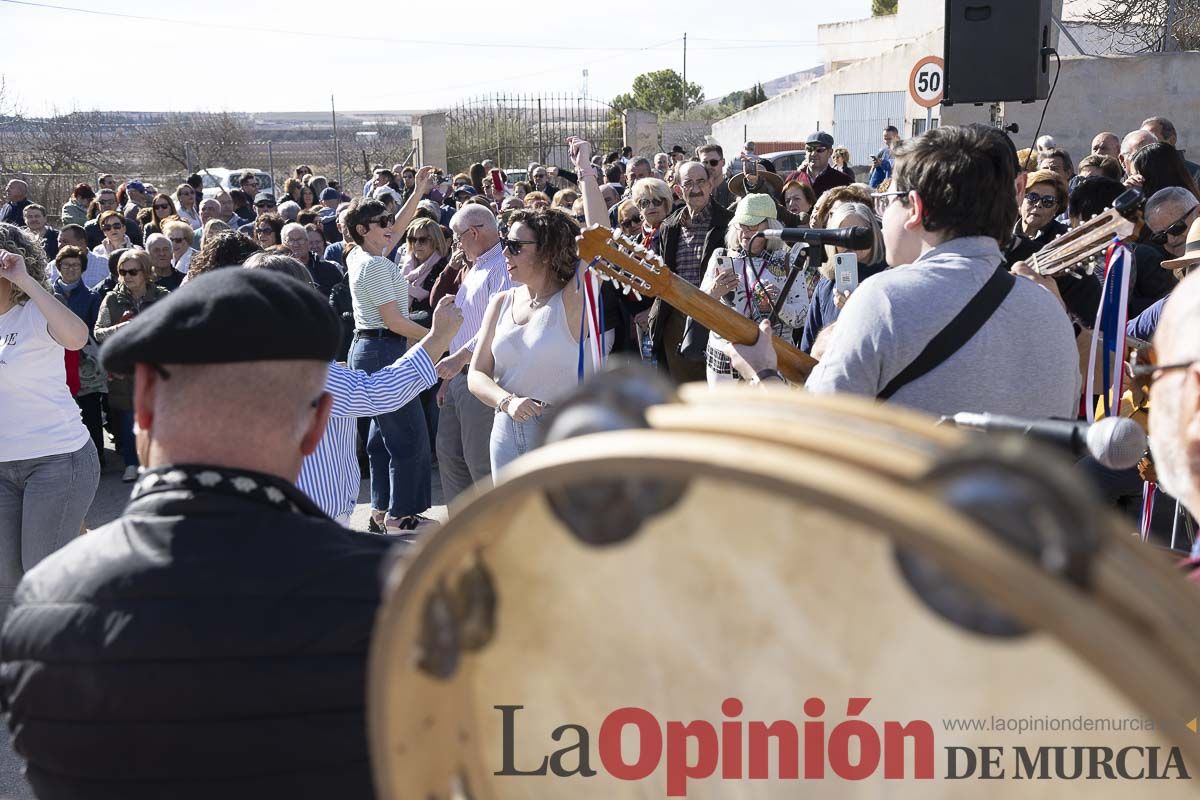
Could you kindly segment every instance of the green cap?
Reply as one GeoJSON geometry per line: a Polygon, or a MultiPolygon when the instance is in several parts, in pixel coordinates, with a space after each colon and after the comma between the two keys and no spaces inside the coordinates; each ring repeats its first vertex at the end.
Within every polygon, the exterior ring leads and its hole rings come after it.
{"type": "Polygon", "coordinates": [[[734,223],[745,225],[757,225],[765,219],[778,219],[776,203],[769,195],[756,193],[747,195],[738,202],[733,219],[734,223]]]}

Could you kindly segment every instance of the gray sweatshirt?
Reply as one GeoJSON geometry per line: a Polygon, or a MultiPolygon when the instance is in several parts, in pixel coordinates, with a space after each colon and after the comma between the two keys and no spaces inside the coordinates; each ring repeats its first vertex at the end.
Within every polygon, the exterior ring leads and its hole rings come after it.
{"type": "MultiPolygon", "coordinates": [[[[1034,418],[1075,417],[1079,400],[1080,362],[1073,327],[1062,305],[1048,292],[1031,281],[1020,278],[996,312],[966,344],[937,368],[898,390],[892,401],[939,416],[960,412],[982,412],[1034,418]]],[[[965,237],[946,242],[921,256],[915,263],[884,271],[859,287],[842,310],[823,360],[812,372],[806,384],[810,391],[821,393],[846,392],[874,397],[917,357],[932,338],[950,322],[991,276],[1002,258],[998,243],[990,237],[965,237]]]]}

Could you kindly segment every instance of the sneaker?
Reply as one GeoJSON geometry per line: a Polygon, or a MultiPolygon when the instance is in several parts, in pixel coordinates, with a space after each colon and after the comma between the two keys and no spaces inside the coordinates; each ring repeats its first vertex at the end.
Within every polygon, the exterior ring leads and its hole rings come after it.
{"type": "Polygon", "coordinates": [[[122,479],[123,482],[133,482],[138,479],[139,471],[138,466],[134,465],[130,465],[125,468],[122,479]]]}
{"type": "Polygon", "coordinates": [[[437,521],[418,514],[399,518],[389,517],[385,521],[386,533],[390,535],[411,535],[425,528],[438,525],[437,521]]]}
{"type": "Polygon", "coordinates": [[[384,523],[386,516],[386,512],[378,512],[372,511],[369,516],[368,525],[368,532],[372,533],[381,534],[385,533],[384,523]]]}

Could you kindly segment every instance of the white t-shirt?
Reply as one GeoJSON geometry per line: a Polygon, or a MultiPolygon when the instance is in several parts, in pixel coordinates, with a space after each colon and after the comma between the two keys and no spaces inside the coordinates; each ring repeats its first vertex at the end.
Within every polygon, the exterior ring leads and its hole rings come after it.
{"type": "Polygon", "coordinates": [[[0,418],[3,422],[3,433],[0,437],[0,462],[22,460],[75,452],[87,443],[89,436],[66,382],[64,348],[53,340],[47,328],[47,320],[32,300],[0,314],[0,418]]]}

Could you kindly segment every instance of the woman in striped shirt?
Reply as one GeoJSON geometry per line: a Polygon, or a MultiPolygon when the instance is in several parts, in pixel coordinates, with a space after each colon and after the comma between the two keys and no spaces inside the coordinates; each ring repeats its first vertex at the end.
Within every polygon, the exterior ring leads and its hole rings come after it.
{"type": "MultiPolygon", "coordinates": [[[[348,359],[351,367],[371,374],[391,364],[406,353],[408,342],[419,340],[429,331],[409,319],[408,283],[397,265],[383,255],[392,250],[397,219],[376,199],[356,198],[346,213],[345,226],[356,246],[346,257],[347,274],[351,291],[355,332],[348,359]]],[[[419,400],[413,400],[398,410],[373,417],[367,444],[370,472],[372,530],[413,531],[426,519],[419,514],[429,508],[432,502],[431,455],[424,414],[419,400]]]]}

